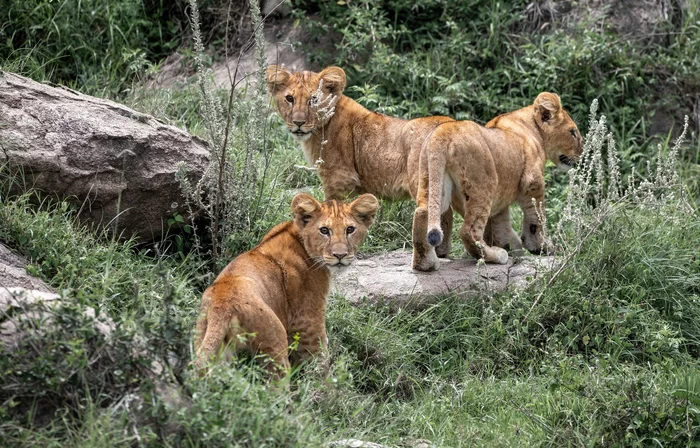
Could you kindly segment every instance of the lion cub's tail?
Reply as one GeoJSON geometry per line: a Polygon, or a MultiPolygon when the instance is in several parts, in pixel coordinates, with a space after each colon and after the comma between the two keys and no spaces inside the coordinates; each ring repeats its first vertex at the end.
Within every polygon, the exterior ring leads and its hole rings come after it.
{"type": "Polygon", "coordinates": [[[441,228],[441,214],[449,207],[452,191],[452,182],[450,177],[446,175],[446,145],[434,133],[426,143],[426,149],[428,153],[428,216],[427,239],[428,243],[432,246],[438,246],[442,242],[443,236],[443,232],[441,228]]]}

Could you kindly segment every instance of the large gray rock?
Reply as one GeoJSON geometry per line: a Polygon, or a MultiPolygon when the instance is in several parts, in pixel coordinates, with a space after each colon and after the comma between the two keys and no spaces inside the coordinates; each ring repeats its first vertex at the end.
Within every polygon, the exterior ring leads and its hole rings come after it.
{"type": "Polygon", "coordinates": [[[535,256],[510,257],[507,264],[503,265],[488,264],[478,265],[474,259],[441,259],[440,270],[433,272],[419,272],[411,269],[411,252],[399,250],[384,254],[372,256],[362,260],[357,260],[350,266],[337,271],[334,276],[334,284],[331,291],[354,302],[367,298],[371,300],[381,299],[400,305],[410,304],[419,305],[431,302],[443,295],[453,293],[472,295],[505,290],[511,288],[522,288],[537,277],[543,271],[551,268],[555,262],[555,257],[535,256]]]}
{"type": "MultiPolygon", "coordinates": [[[[41,322],[41,329],[47,329],[53,317],[50,311],[61,304],[62,299],[42,280],[27,274],[26,269],[28,261],[8,248],[0,242],[0,350],[12,350],[19,346],[20,341],[29,326],[38,330],[37,322],[41,322]]],[[[103,316],[97,316],[94,309],[90,307],[86,307],[84,312],[86,316],[93,320],[96,328],[105,336],[109,336],[114,328],[114,323],[109,319],[103,316]]]]}
{"type": "Polygon", "coordinates": [[[80,217],[127,236],[136,235],[148,240],[160,238],[163,230],[167,230],[167,219],[175,213],[186,214],[175,173],[178,161],[185,161],[192,179],[200,179],[210,154],[204,142],[182,130],[162,123],[150,116],[135,111],[117,103],[84,95],[69,89],[52,87],[11,73],[0,71],[0,162],[23,170],[27,185],[71,201],[80,207],[80,217]]]}
{"type": "Polygon", "coordinates": [[[1,243],[0,244],[0,289],[5,288],[16,287],[48,293],[52,292],[48,285],[42,280],[27,274],[26,269],[28,262],[24,258],[17,254],[1,243]]]}

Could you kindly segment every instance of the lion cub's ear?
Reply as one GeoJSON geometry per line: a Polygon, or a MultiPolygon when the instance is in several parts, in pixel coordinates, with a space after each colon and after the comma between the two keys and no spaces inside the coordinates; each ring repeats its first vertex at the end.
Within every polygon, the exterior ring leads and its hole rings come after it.
{"type": "Polygon", "coordinates": [[[303,228],[312,219],[314,214],[321,210],[321,204],[314,198],[307,194],[302,193],[295,196],[292,201],[292,205],[291,205],[295,223],[299,228],[303,228]]]}
{"type": "Polygon", "coordinates": [[[379,204],[377,198],[371,194],[363,194],[351,203],[350,206],[351,213],[368,227],[372,225],[375,219],[379,204]]]}
{"type": "Polygon", "coordinates": [[[321,71],[319,75],[323,82],[323,89],[334,95],[338,95],[343,92],[346,85],[346,76],[344,71],[340,68],[335,66],[331,66],[321,71]]]}
{"type": "Polygon", "coordinates": [[[534,103],[536,114],[543,122],[549,121],[555,113],[561,109],[561,100],[557,94],[547,92],[543,92],[539,94],[534,103]]]}
{"type": "Polygon", "coordinates": [[[272,94],[284,87],[285,87],[291,76],[291,72],[285,68],[281,66],[277,65],[271,65],[266,68],[265,72],[267,87],[269,93],[272,94]]]}

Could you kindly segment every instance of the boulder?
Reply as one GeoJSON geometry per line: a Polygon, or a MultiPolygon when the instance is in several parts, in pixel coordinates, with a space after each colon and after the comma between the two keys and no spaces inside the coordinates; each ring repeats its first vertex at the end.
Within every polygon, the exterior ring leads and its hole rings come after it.
{"type": "Polygon", "coordinates": [[[175,174],[178,162],[184,161],[191,178],[195,181],[202,177],[209,155],[206,143],[182,130],[114,102],[85,95],[66,88],[48,86],[15,74],[0,71],[0,164],[5,163],[12,169],[21,169],[25,184],[74,203],[80,210],[80,218],[128,237],[136,235],[145,240],[160,239],[167,226],[167,219],[176,214],[187,214],[175,174]]]}
{"type": "Polygon", "coordinates": [[[332,293],[343,296],[352,302],[357,302],[364,298],[371,300],[383,299],[390,303],[402,306],[410,304],[417,306],[433,302],[442,295],[456,293],[468,296],[525,287],[542,272],[549,269],[554,265],[556,258],[549,256],[528,256],[510,257],[506,265],[485,264],[478,265],[475,259],[441,259],[440,270],[432,272],[419,272],[411,268],[412,253],[408,251],[399,250],[355,261],[350,267],[339,270],[335,273],[332,293]]]}
{"type": "Polygon", "coordinates": [[[22,257],[11,250],[0,242],[0,289],[15,287],[19,287],[28,290],[34,290],[47,293],[53,292],[47,284],[42,280],[27,274],[26,269],[28,262],[22,257]]]}
{"type": "MultiPolygon", "coordinates": [[[[42,280],[26,273],[27,260],[0,243],[0,349],[8,349],[12,350],[19,346],[20,341],[28,326],[39,330],[36,322],[42,322],[41,329],[47,329],[53,317],[51,310],[61,305],[62,301],[61,296],[53,292],[49,286],[42,280]]],[[[106,337],[111,334],[115,326],[112,320],[103,316],[97,316],[93,307],[85,307],[84,315],[93,321],[96,329],[106,337]]]]}

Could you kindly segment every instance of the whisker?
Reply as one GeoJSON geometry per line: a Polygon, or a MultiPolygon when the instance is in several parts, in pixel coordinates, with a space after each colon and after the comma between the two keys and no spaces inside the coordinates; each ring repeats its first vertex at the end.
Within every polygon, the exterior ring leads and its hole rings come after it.
{"type": "Polygon", "coordinates": [[[324,267],[326,263],[325,262],[321,257],[320,259],[316,259],[314,264],[309,268],[310,271],[314,271],[318,270],[323,267],[324,267]]]}

